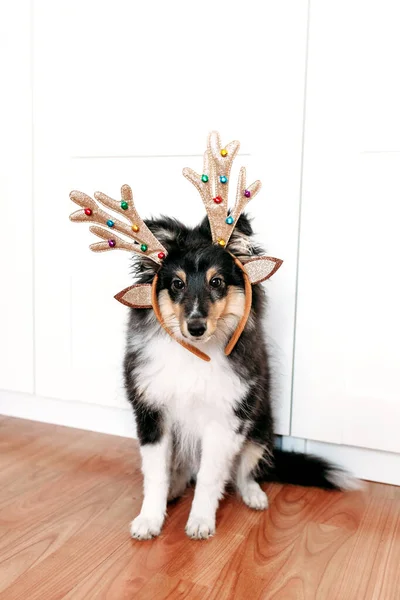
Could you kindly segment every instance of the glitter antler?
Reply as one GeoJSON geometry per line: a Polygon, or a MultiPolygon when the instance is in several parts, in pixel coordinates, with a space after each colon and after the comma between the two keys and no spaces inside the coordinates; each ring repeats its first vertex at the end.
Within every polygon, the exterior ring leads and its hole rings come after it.
{"type": "Polygon", "coordinates": [[[215,131],[210,133],[206,152],[204,153],[203,174],[199,175],[189,168],[183,169],[183,174],[198,190],[204,203],[209,220],[213,242],[226,246],[232,234],[238,220],[250,199],[256,195],[261,187],[261,182],[257,180],[249,186],[246,186],[246,169],[242,167],[239,174],[237,189],[236,201],[232,211],[228,214],[228,197],[230,173],[233,161],[239,151],[240,143],[236,141],[230,142],[226,147],[222,147],[219,134],[215,131]]]}
{"type": "Polygon", "coordinates": [[[70,215],[71,221],[97,223],[108,228],[94,226],[90,227],[90,231],[105,241],[90,244],[90,249],[96,252],[101,252],[116,249],[121,249],[143,255],[160,265],[168,252],[152,233],[140,217],[135,208],[131,188],[127,185],[123,185],[121,189],[121,201],[115,200],[100,192],[95,192],[94,197],[97,202],[122,215],[130,221],[131,225],[119,220],[102,210],[92,198],[82,192],[74,191],[70,193],[70,199],[83,208],[70,215]],[[135,241],[129,242],[115,235],[114,230],[135,241]]]}
{"type": "MultiPolygon", "coordinates": [[[[127,184],[121,187],[121,200],[115,200],[100,192],[94,194],[94,200],[82,192],[72,191],[69,198],[82,208],[69,216],[73,222],[83,222],[96,223],[104,227],[91,226],[89,230],[103,240],[93,244],[89,247],[96,252],[120,249],[144,255],[158,265],[162,265],[162,261],[167,256],[167,251],[148,228],[135,209],[131,189],[127,184]],[[130,224],[121,221],[102,210],[99,203],[127,218],[130,224]],[[134,241],[128,241],[115,235],[115,231],[134,241]]],[[[213,242],[223,247],[227,245],[239,218],[250,199],[258,193],[262,183],[258,181],[246,187],[246,174],[243,166],[240,170],[238,181],[236,201],[232,211],[228,211],[228,195],[230,174],[233,161],[239,150],[239,142],[234,141],[222,148],[218,132],[213,132],[209,135],[207,149],[204,155],[204,170],[201,176],[190,169],[184,169],[183,174],[199,191],[204,203],[209,219],[213,242]]],[[[251,255],[239,258],[231,254],[236,265],[243,273],[245,296],[244,311],[231,338],[224,349],[227,356],[231,353],[244,329],[250,314],[252,305],[252,284],[258,284],[272,276],[281,265],[283,261],[272,257],[251,255]]],[[[124,305],[138,309],[153,309],[155,316],[166,332],[182,346],[203,360],[210,361],[210,357],[202,351],[185,340],[175,335],[163,318],[157,296],[158,273],[155,273],[152,282],[135,284],[119,292],[115,298],[124,305]]]]}

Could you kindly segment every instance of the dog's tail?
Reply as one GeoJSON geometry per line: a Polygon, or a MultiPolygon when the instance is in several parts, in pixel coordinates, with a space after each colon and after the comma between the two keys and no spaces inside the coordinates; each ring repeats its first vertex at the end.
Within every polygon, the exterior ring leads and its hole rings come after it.
{"type": "Polygon", "coordinates": [[[273,457],[261,462],[258,468],[257,479],[262,482],[267,482],[267,481],[333,490],[354,490],[360,488],[360,482],[346,471],[335,465],[319,457],[300,453],[275,449],[273,457]]]}

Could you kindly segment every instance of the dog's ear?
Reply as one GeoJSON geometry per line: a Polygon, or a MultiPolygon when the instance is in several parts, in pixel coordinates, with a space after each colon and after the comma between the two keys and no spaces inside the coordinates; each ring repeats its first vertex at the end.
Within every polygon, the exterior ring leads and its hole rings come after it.
{"type": "Polygon", "coordinates": [[[227,250],[241,260],[253,255],[255,254],[255,249],[251,239],[253,231],[250,221],[246,214],[242,214],[239,218],[233,232],[227,245],[227,250]]]}

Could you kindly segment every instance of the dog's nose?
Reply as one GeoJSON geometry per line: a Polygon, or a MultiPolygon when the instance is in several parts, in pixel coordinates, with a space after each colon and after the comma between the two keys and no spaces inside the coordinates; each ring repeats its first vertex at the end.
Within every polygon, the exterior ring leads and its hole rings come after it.
{"type": "Polygon", "coordinates": [[[195,319],[191,319],[187,324],[188,330],[190,334],[194,337],[201,337],[205,332],[207,328],[206,321],[205,319],[197,318],[195,319]]]}

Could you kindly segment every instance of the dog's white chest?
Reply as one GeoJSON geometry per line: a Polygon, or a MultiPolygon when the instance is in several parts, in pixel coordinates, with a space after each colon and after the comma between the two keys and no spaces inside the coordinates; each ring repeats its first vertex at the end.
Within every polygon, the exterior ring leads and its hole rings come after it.
{"type": "Polygon", "coordinates": [[[189,433],[198,436],[205,425],[211,421],[217,421],[228,427],[233,426],[235,419],[233,411],[238,402],[244,397],[248,390],[248,384],[240,380],[221,348],[209,342],[202,348],[211,358],[211,362],[205,362],[182,347],[168,336],[158,336],[145,345],[146,360],[135,372],[137,382],[141,391],[152,405],[165,407],[171,421],[178,424],[189,433]]]}

